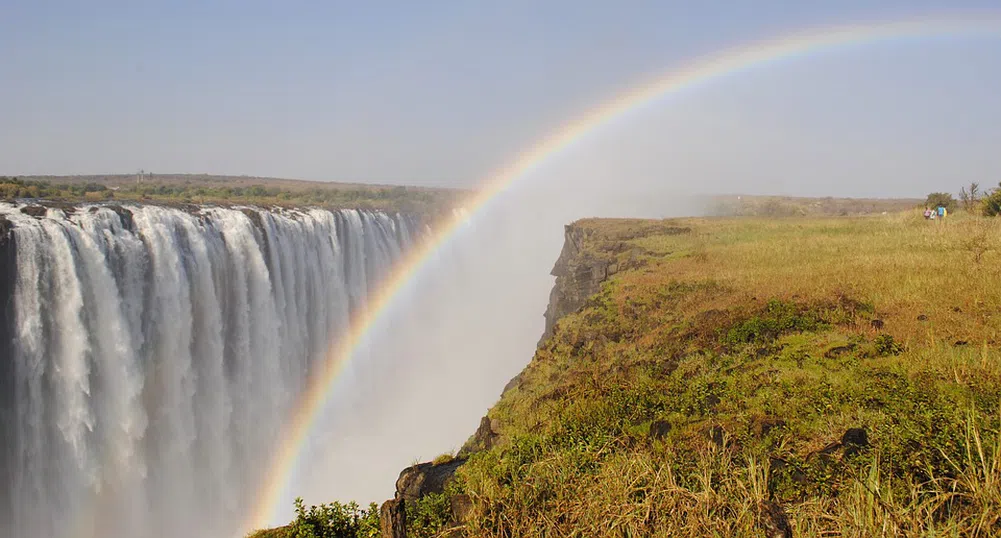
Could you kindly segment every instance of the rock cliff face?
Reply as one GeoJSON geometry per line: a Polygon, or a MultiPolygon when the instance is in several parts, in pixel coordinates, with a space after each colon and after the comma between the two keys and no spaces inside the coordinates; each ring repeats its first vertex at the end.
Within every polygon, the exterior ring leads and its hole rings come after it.
{"type": "Polygon", "coordinates": [[[618,270],[613,257],[588,249],[586,243],[593,230],[573,224],[565,226],[565,241],[560,255],[551,272],[556,279],[545,315],[545,331],[541,339],[540,344],[551,336],[557,321],[564,316],[582,307],[587,299],[599,291],[601,283],[618,270]]]}
{"type": "MultiPolygon", "coordinates": [[[[466,458],[458,458],[444,463],[421,463],[408,467],[401,472],[396,483],[396,492],[394,498],[384,502],[380,509],[380,529],[383,538],[406,538],[406,508],[409,503],[415,503],[424,496],[443,493],[458,468],[466,462],[466,458]]],[[[467,515],[469,502],[462,494],[449,498],[453,522],[462,522],[467,515]]]]}

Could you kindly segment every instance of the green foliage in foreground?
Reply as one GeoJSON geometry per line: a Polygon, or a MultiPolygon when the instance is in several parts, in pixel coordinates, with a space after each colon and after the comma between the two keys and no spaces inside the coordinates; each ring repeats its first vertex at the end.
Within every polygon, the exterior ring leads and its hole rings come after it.
{"type": "Polygon", "coordinates": [[[377,538],[380,534],[378,506],[373,502],[367,509],[362,509],[354,502],[343,504],[336,502],[306,508],[301,498],[295,500],[296,519],[285,527],[254,532],[247,538],[377,538]]]}
{"type": "Polygon", "coordinates": [[[429,538],[438,535],[448,524],[451,518],[449,498],[445,492],[440,494],[430,494],[421,498],[415,503],[406,503],[406,524],[408,538],[429,538]]]}

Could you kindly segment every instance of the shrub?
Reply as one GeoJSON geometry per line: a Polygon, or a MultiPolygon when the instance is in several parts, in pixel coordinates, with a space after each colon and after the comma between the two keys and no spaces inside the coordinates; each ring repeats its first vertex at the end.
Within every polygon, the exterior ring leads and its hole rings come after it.
{"type": "Polygon", "coordinates": [[[997,216],[1001,215],[1001,183],[991,194],[982,199],[983,214],[986,216],[997,216]]]}
{"type": "Polygon", "coordinates": [[[311,506],[307,511],[301,498],[295,500],[296,518],[285,530],[285,536],[292,538],[371,538],[379,536],[379,513],[378,506],[373,502],[368,509],[359,509],[358,505],[353,502],[343,504],[336,502],[311,506]]]}
{"type": "Polygon", "coordinates": [[[415,503],[406,502],[406,517],[407,535],[413,537],[420,538],[436,536],[447,526],[451,518],[449,497],[443,493],[425,495],[415,503]]]}
{"type": "Polygon", "coordinates": [[[449,463],[454,460],[454,455],[450,453],[443,453],[432,460],[433,465],[441,465],[449,463]]]}
{"type": "Polygon", "coordinates": [[[881,356],[893,355],[897,355],[903,352],[904,348],[900,343],[896,342],[892,335],[886,334],[880,334],[873,342],[876,353],[881,356]]]}
{"type": "Polygon", "coordinates": [[[932,208],[935,208],[941,206],[946,208],[950,212],[954,211],[957,205],[956,201],[951,194],[937,192],[935,193],[931,193],[927,196],[926,205],[932,208]]]}
{"type": "Polygon", "coordinates": [[[817,313],[807,310],[802,312],[796,305],[782,302],[777,300],[770,300],[763,312],[743,322],[729,330],[724,340],[726,344],[767,343],[786,333],[805,331],[814,331],[824,327],[824,322],[817,313]]]}

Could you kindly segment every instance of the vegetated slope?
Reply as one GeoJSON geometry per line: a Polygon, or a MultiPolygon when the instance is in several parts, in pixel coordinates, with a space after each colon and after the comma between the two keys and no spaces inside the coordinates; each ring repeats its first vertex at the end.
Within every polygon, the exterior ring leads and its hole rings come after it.
{"type": "Polygon", "coordinates": [[[992,251],[976,263],[972,237],[1001,237],[1000,223],[970,218],[931,222],[911,213],[878,218],[795,220],[688,220],[659,223],[628,221],[580,221],[567,231],[584,237],[584,250],[605,254],[619,269],[580,310],[561,318],[532,361],[487,416],[497,434],[490,449],[474,453],[445,492],[471,501],[459,527],[469,536],[738,536],[767,535],[826,536],[926,535],[932,529],[947,535],[995,535],[1001,532],[1001,443],[999,439],[1001,256],[992,251]]]}
{"type": "MultiPolygon", "coordinates": [[[[795,219],[582,220],[567,227],[567,243],[553,272],[558,278],[547,317],[549,332],[528,367],[512,381],[455,460],[447,456],[402,471],[395,498],[381,507],[381,536],[814,536],[988,536],[1001,534],[1001,353],[997,350],[1001,335],[1001,221],[959,216],[936,222],[911,212],[878,217],[795,219]]],[[[300,517],[291,527],[258,535],[282,536],[319,518],[300,517]]],[[[376,536],[371,524],[350,535],[376,536]]]]}

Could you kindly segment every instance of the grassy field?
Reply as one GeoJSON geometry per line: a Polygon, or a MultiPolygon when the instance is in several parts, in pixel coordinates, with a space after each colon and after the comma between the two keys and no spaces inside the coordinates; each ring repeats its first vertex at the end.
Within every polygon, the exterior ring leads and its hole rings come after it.
{"type": "MultiPolygon", "coordinates": [[[[585,255],[615,262],[618,270],[584,308],[561,319],[511,390],[488,413],[500,428],[500,439],[492,449],[474,453],[442,495],[430,495],[408,509],[408,536],[540,537],[545,536],[800,536],[1001,536],[1001,220],[957,214],[943,221],[925,221],[916,210],[880,216],[841,218],[713,218],[658,221],[584,220],[574,225],[585,232],[585,255]],[[451,522],[448,499],[463,495],[472,507],[461,523],[451,522]]],[[[349,535],[376,536],[373,524],[369,526],[349,535]]],[[[265,531],[256,536],[287,536],[283,531],[265,531]]]]}

